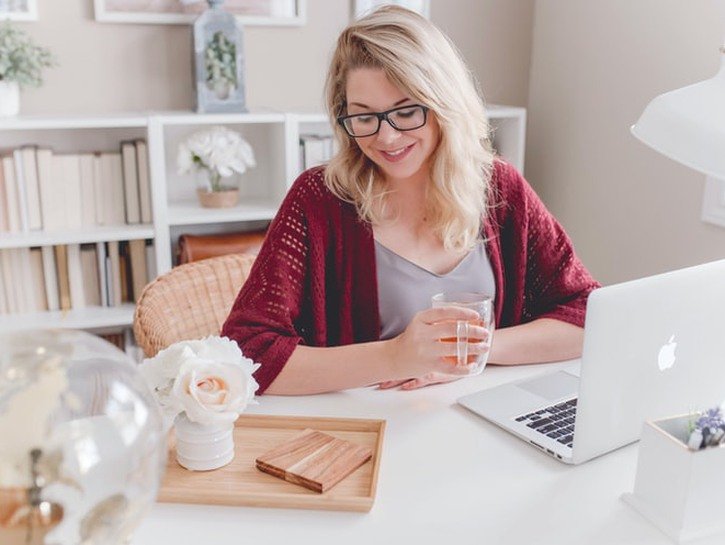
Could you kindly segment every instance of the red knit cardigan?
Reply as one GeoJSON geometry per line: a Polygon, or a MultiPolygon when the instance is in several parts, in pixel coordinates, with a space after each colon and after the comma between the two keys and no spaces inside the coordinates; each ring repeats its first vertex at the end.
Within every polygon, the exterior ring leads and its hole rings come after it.
{"type": "MultiPolygon", "coordinates": [[[[354,206],[335,197],[324,185],[322,167],[303,172],[290,189],[272,224],[249,277],[240,291],[221,332],[238,343],[244,354],[262,365],[255,375],[262,393],[273,382],[298,344],[323,347],[379,340],[380,330],[373,232],[369,225],[359,219],[354,206]]],[[[577,257],[569,238],[526,181],[513,167],[502,161],[496,161],[491,182],[492,205],[483,230],[496,284],[495,315],[497,327],[508,327],[547,316],[583,327],[587,296],[598,286],[577,257]]]]}

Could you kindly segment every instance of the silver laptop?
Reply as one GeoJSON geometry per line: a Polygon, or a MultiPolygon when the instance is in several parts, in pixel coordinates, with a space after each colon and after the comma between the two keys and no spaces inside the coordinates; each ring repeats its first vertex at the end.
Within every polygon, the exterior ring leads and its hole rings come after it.
{"type": "Polygon", "coordinates": [[[578,464],[638,440],[644,421],[705,409],[721,404],[725,398],[725,260],[722,260],[598,289],[588,299],[584,344],[579,377],[573,372],[561,371],[503,385],[463,397],[458,400],[461,405],[521,438],[542,451],[566,463],[578,464]]]}

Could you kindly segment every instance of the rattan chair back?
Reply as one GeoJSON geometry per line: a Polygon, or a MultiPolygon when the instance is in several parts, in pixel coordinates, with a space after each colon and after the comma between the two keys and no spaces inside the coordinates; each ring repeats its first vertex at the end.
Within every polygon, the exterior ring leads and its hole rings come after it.
{"type": "Polygon", "coordinates": [[[247,254],[230,254],[181,265],[162,275],[146,286],[136,306],[133,326],[136,339],[147,358],[153,356],[159,351],[178,341],[197,339],[210,335],[218,335],[236,297],[242,285],[248,276],[256,256],[247,254]]]}

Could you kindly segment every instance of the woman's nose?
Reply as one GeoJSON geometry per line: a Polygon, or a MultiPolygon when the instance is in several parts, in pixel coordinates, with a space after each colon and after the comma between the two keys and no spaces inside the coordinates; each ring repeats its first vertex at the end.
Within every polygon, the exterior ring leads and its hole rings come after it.
{"type": "Polygon", "coordinates": [[[387,119],[381,120],[381,122],[378,134],[378,139],[384,142],[391,142],[395,140],[400,136],[400,132],[393,127],[392,126],[387,119]]]}

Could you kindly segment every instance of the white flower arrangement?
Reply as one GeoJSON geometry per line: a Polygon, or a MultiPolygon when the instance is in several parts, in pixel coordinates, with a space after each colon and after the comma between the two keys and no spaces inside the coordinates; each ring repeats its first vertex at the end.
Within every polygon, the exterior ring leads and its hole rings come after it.
{"type": "Polygon", "coordinates": [[[221,180],[235,173],[243,174],[247,169],[256,166],[253,150],[248,142],[238,133],[221,126],[215,126],[210,129],[194,133],[184,142],[179,145],[177,157],[178,174],[186,174],[196,169],[206,169],[210,175],[210,191],[220,191],[224,188],[221,180]]]}
{"type": "Polygon", "coordinates": [[[225,337],[211,336],[200,340],[177,342],[161,351],[153,358],[145,359],[139,368],[142,375],[150,386],[160,405],[168,426],[183,412],[190,421],[206,425],[234,422],[249,404],[256,404],[254,397],[259,386],[252,375],[261,366],[244,356],[237,343],[225,337]]]}

